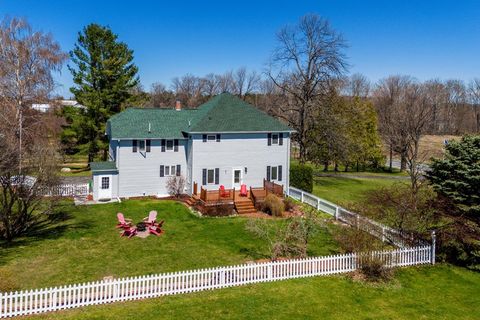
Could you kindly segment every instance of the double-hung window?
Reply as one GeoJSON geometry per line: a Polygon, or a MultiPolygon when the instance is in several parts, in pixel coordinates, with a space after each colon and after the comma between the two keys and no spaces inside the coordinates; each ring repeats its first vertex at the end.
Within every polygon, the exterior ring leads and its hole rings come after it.
{"type": "Polygon", "coordinates": [[[149,139],[145,139],[147,140],[133,140],[132,143],[132,152],[136,153],[139,149],[140,152],[151,152],[151,140],[149,139]]]}
{"type": "Polygon", "coordinates": [[[281,165],[277,166],[267,166],[266,175],[267,182],[268,181],[282,181],[282,176],[283,174],[281,165]]]}
{"type": "Polygon", "coordinates": [[[217,184],[219,184],[219,179],[220,169],[218,168],[205,168],[207,169],[202,169],[202,185],[217,184]]]}
{"type": "Polygon", "coordinates": [[[161,165],[160,168],[160,177],[164,177],[179,176],[181,175],[181,165],[161,165]]]}

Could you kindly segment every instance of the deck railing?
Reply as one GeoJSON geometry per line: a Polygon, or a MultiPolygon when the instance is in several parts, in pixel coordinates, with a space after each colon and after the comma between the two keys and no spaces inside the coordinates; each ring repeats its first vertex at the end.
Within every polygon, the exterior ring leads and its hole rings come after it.
{"type": "Polygon", "coordinates": [[[277,184],[271,181],[268,181],[264,179],[263,182],[263,188],[266,190],[267,194],[272,193],[278,196],[283,197],[284,193],[283,185],[277,184]]]}
{"type": "Polygon", "coordinates": [[[203,185],[200,190],[200,200],[207,204],[228,203],[233,203],[235,199],[235,188],[231,189],[219,190],[208,190],[204,188],[203,189],[203,185]]]}

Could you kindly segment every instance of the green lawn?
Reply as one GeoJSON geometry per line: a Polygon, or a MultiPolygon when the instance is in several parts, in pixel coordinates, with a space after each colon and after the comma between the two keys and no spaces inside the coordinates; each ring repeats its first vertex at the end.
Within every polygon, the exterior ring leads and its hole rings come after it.
{"type": "Polygon", "coordinates": [[[140,319],[144,320],[155,319],[480,319],[480,305],[477,300],[480,295],[480,274],[447,265],[439,265],[434,267],[412,267],[399,270],[394,282],[384,285],[372,285],[353,281],[347,276],[316,277],[252,285],[198,293],[164,297],[140,301],[126,302],[102,306],[92,306],[74,310],[52,313],[34,317],[34,319],[140,319]]]}
{"type": "Polygon", "coordinates": [[[344,206],[348,206],[348,204],[362,200],[366,192],[378,189],[383,187],[390,186],[396,183],[408,183],[406,181],[395,179],[352,178],[344,177],[315,177],[313,193],[318,196],[325,199],[344,206]]]}
{"type": "MultiPolygon", "coordinates": [[[[120,203],[75,207],[68,202],[62,209],[69,218],[43,231],[35,236],[26,237],[17,241],[10,247],[1,246],[0,265],[0,291],[35,288],[98,280],[106,276],[131,276],[236,264],[267,257],[267,246],[265,242],[254,237],[244,229],[247,219],[241,217],[225,218],[200,218],[194,215],[182,204],[171,201],[149,200],[130,200],[120,203]],[[149,210],[158,210],[160,220],[165,220],[164,228],[165,234],[159,237],[151,236],[145,239],[136,237],[131,239],[119,237],[119,231],[115,228],[117,211],[123,212],[125,216],[137,221],[148,215],[149,210]]],[[[316,236],[310,248],[310,255],[326,255],[337,252],[337,248],[328,231],[324,230],[316,236]]],[[[271,220],[271,224],[279,221],[271,220]]]]}

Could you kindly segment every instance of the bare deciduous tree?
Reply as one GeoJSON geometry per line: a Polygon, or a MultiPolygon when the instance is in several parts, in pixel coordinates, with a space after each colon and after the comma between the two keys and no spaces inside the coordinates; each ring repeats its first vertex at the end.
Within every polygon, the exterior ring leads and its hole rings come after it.
{"type": "Polygon", "coordinates": [[[186,180],[184,176],[180,175],[181,176],[173,176],[168,179],[166,184],[167,190],[170,196],[178,198],[180,195],[184,194],[185,190],[185,188],[186,180]]]}
{"type": "Polygon", "coordinates": [[[305,161],[307,157],[306,151],[308,136],[312,123],[312,111],[320,107],[319,99],[329,88],[331,80],[342,75],[346,69],[347,65],[343,50],[346,46],[342,36],[332,29],[328,21],[316,15],[311,14],[302,17],[296,26],[287,26],[280,30],[277,35],[279,45],[272,55],[268,76],[288,97],[277,111],[277,116],[287,121],[296,132],[295,138],[300,150],[300,161],[305,161]]]}
{"type": "Polygon", "coordinates": [[[66,56],[50,35],[39,32],[34,32],[25,20],[17,19],[5,19],[0,24],[0,170],[0,237],[10,241],[30,228],[41,214],[49,212],[45,205],[50,202],[42,200],[42,195],[56,183],[56,144],[49,139],[51,132],[50,125],[45,125],[44,118],[31,108],[31,103],[48,102],[53,85],[52,72],[59,70],[66,56]]]}

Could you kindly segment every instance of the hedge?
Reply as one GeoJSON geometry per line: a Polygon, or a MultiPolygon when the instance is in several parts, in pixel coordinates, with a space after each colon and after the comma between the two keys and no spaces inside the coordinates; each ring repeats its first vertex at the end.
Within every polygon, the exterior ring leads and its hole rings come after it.
{"type": "Polygon", "coordinates": [[[300,165],[292,165],[290,169],[290,185],[297,188],[310,193],[313,191],[313,169],[309,166],[298,164],[300,165]]]}

